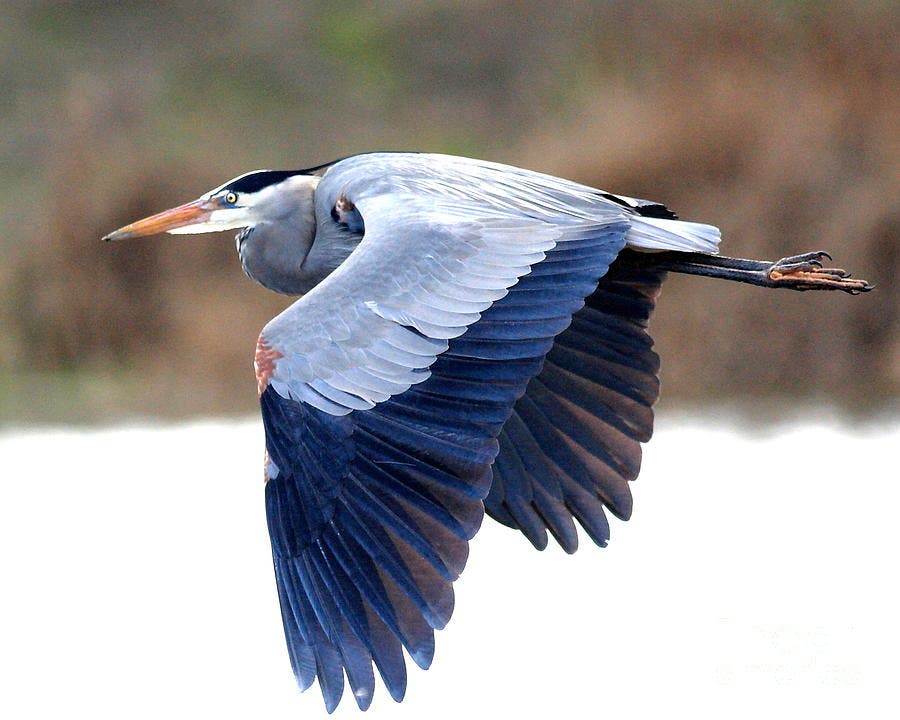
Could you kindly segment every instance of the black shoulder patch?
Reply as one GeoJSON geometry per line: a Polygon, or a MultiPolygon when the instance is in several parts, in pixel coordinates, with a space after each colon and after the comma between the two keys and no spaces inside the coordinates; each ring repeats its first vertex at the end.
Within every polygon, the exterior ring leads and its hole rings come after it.
{"type": "Polygon", "coordinates": [[[664,219],[678,219],[677,214],[669,209],[665,205],[650,201],[634,200],[639,204],[635,205],[628,202],[623,198],[610,193],[600,193],[601,197],[616,203],[631,210],[640,216],[664,219]]]}
{"type": "Polygon", "coordinates": [[[678,216],[675,212],[671,210],[664,205],[657,203],[650,203],[643,205],[638,205],[635,209],[638,214],[644,217],[649,217],[663,219],[670,219],[677,220],[678,216]]]}

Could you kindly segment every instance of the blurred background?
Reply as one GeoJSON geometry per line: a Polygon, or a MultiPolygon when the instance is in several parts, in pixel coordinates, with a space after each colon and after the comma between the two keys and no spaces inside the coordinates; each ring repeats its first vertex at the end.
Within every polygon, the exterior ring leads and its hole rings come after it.
{"type": "Polygon", "coordinates": [[[900,377],[897,288],[900,172],[899,11],[890,1],[646,2],[259,2],[4,2],[0,8],[0,315],[0,425],[252,413],[256,402],[251,362],[256,336],[266,321],[288,303],[242,276],[231,233],[104,244],[98,238],[127,222],[188,200],[244,171],[260,168],[303,168],[367,149],[407,149],[472,155],[572,178],[610,191],[664,202],[682,216],[721,226],[728,255],[774,259],[805,250],[828,249],[839,265],[879,286],[864,297],[779,292],[679,276],[667,282],[652,328],[661,356],[664,406],[692,407],[703,402],[768,408],[820,402],[862,416],[896,407],[900,377]]]}

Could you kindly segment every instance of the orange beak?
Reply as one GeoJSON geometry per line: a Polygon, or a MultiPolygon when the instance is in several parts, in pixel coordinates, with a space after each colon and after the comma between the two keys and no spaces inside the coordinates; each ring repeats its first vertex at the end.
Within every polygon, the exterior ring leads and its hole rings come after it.
{"type": "Polygon", "coordinates": [[[105,236],[103,240],[110,241],[151,235],[166,232],[181,227],[203,223],[208,220],[215,206],[207,200],[201,198],[192,202],[167,210],[122,227],[105,236]]]}

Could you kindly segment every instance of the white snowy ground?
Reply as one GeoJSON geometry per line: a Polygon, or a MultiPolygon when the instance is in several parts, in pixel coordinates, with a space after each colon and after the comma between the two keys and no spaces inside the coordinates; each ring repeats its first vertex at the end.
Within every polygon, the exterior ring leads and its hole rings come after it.
{"type": "MultiPolygon", "coordinates": [[[[469,565],[457,585],[457,606],[449,627],[438,634],[436,660],[428,673],[411,666],[407,699],[397,706],[380,687],[368,717],[417,718],[559,718],[900,717],[897,697],[900,638],[897,542],[900,479],[894,458],[900,443],[900,424],[858,432],[834,424],[776,427],[763,434],[727,420],[664,416],[646,453],[631,522],[614,524],[611,545],[600,551],[582,536],[582,549],[572,558],[555,547],[539,554],[519,535],[488,520],[472,544],[469,565]]],[[[326,716],[317,687],[298,695],[289,669],[273,581],[262,497],[260,427],[250,421],[94,431],[34,430],[0,433],[0,718],[316,718],[326,716]]],[[[335,717],[360,717],[348,692],[335,717]]]]}

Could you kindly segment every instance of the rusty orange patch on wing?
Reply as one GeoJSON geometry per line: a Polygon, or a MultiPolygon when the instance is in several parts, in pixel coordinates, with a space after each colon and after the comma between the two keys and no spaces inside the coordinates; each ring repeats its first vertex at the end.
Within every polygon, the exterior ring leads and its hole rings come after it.
{"type": "Polygon", "coordinates": [[[270,479],[268,473],[268,468],[270,464],[270,458],[267,449],[264,452],[263,470],[264,484],[268,483],[270,479]]]}
{"type": "Polygon", "coordinates": [[[280,352],[270,347],[266,339],[261,334],[257,342],[254,360],[254,367],[257,380],[258,390],[260,396],[268,385],[275,368],[275,361],[283,356],[280,352]]]}

